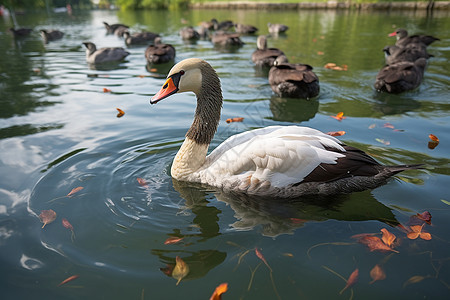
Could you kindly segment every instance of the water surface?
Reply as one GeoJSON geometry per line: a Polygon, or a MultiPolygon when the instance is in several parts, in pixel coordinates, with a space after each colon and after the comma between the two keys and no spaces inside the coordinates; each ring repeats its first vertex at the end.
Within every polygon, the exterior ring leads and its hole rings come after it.
{"type": "Polygon", "coordinates": [[[17,17],[20,25],[36,29],[30,38],[14,40],[5,30],[12,26],[7,19],[0,22],[0,254],[2,299],[178,299],[180,294],[190,299],[208,299],[215,287],[227,281],[230,287],[223,299],[347,299],[353,297],[359,299],[440,299],[449,294],[450,268],[448,247],[450,222],[448,201],[449,167],[449,100],[450,19],[445,11],[429,16],[421,12],[378,12],[369,14],[346,11],[246,11],[197,10],[182,12],[94,12],[66,14],[30,14],[17,17]],[[340,140],[366,151],[385,164],[425,163],[426,169],[406,172],[378,189],[347,195],[280,202],[231,197],[211,189],[173,181],[170,176],[171,163],[191,122],[195,108],[195,96],[191,94],[176,95],[154,106],[149,105],[149,98],[159,90],[171,65],[147,67],[144,57],[145,47],[130,47],[127,59],[119,64],[94,68],[86,65],[83,41],[91,41],[100,46],[124,46],[123,40],[106,34],[102,21],[130,24],[132,31],[147,30],[160,33],[164,41],[177,47],[177,61],[191,57],[200,57],[210,62],[220,76],[225,100],[220,124],[211,149],[233,134],[264,126],[294,124],[316,128],[325,132],[343,130],[347,132],[340,140]],[[320,79],[321,91],[319,98],[307,101],[279,98],[272,93],[265,73],[254,68],[250,57],[256,46],[256,36],[243,36],[245,46],[231,51],[216,48],[206,39],[193,44],[182,42],[177,32],[185,23],[194,25],[214,17],[254,25],[265,35],[267,22],[282,22],[291,27],[286,35],[269,38],[269,46],[282,49],[291,61],[311,64],[320,79]],[[386,35],[401,26],[412,32],[432,34],[442,39],[428,48],[434,57],[430,59],[422,85],[416,90],[398,95],[379,94],[373,88],[374,78],[384,62],[382,47],[395,42],[386,35]],[[385,227],[398,237],[397,253],[371,252],[350,236],[363,233],[378,233],[385,227]],[[408,224],[410,217],[425,211],[432,213],[432,224],[424,227],[432,236],[432,240],[409,240],[399,226],[408,224]],[[178,284],[163,272],[174,265],[178,255],[190,266],[190,273],[178,284]],[[56,28],[67,33],[62,40],[44,45],[37,32],[43,28],[56,28]],[[370,284],[370,271],[377,263],[383,266],[388,279],[370,284]],[[347,278],[358,267],[359,283],[339,295],[346,282],[333,272],[347,278]],[[49,208],[57,212],[57,219],[43,228],[38,215],[49,208]],[[440,144],[433,150],[428,148],[428,136],[431,132],[440,138],[440,144]],[[329,62],[348,66],[348,71],[336,71],[323,68],[329,62]],[[163,245],[168,237],[183,237],[182,242],[172,245],[163,245]],[[255,255],[255,247],[262,252],[272,271],[255,255]],[[75,236],[61,224],[64,217],[73,225],[75,236]],[[72,275],[80,275],[77,279],[58,288],[60,282],[72,275]],[[227,124],[225,119],[244,116],[244,122],[227,124]],[[340,122],[330,117],[342,111],[347,118],[340,122]],[[64,197],[75,187],[84,187],[71,197],[64,197]],[[125,110],[125,115],[118,119],[116,107],[125,110]],[[136,178],[143,178],[147,183],[141,186],[136,178]]]}

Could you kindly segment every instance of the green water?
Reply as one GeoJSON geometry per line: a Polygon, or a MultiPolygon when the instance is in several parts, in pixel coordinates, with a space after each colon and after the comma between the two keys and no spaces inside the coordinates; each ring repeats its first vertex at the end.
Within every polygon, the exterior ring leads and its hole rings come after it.
{"type": "Polygon", "coordinates": [[[229,290],[222,299],[351,299],[444,299],[450,294],[449,205],[440,200],[449,201],[449,99],[450,19],[447,12],[435,12],[431,17],[421,12],[360,13],[348,11],[248,11],[201,10],[197,11],[106,12],[100,11],[72,14],[32,14],[16,16],[20,26],[35,28],[33,36],[15,41],[5,30],[12,26],[7,19],[0,20],[0,288],[3,299],[208,299],[219,283],[227,282],[229,290]],[[230,197],[217,191],[171,181],[170,172],[171,162],[191,123],[195,106],[195,96],[191,94],[176,95],[154,106],[149,105],[149,98],[158,91],[171,65],[148,69],[144,57],[145,47],[132,47],[126,60],[118,65],[95,69],[86,65],[83,41],[91,41],[100,46],[124,46],[123,39],[105,35],[102,22],[129,24],[133,32],[143,29],[160,33],[164,41],[175,46],[178,61],[190,57],[200,57],[210,62],[220,76],[225,100],[220,124],[211,149],[230,136],[256,127],[296,124],[316,128],[325,132],[343,130],[347,132],[340,140],[365,150],[381,162],[388,164],[425,163],[426,169],[406,172],[378,189],[348,195],[280,202],[230,197]],[[269,39],[269,46],[282,49],[291,61],[311,64],[320,79],[321,91],[317,99],[305,101],[275,97],[268,83],[266,74],[254,68],[250,58],[256,46],[256,36],[243,36],[245,46],[234,51],[218,49],[205,39],[192,44],[182,42],[177,32],[186,23],[194,25],[213,17],[254,25],[265,35],[267,22],[281,22],[291,27],[286,35],[269,39]],[[396,27],[404,27],[412,33],[429,33],[442,39],[429,47],[431,58],[422,84],[417,90],[398,95],[379,94],[373,90],[374,78],[384,62],[382,48],[395,42],[388,35],[396,27]],[[371,252],[350,236],[363,233],[378,233],[385,227],[398,237],[397,253],[371,252]],[[432,213],[432,224],[423,228],[432,234],[432,240],[409,240],[397,225],[407,224],[410,217],[424,211],[432,213]],[[188,264],[190,272],[179,284],[160,270],[175,263],[177,255],[188,264]],[[62,40],[44,45],[37,31],[42,28],[56,28],[66,33],[62,40]],[[347,279],[355,268],[359,268],[359,282],[340,295],[345,282],[330,269],[347,279]],[[377,263],[382,265],[388,278],[371,284],[369,272],[377,263]],[[57,219],[43,228],[38,216],[43,209],[57,212],[57,219]],[[428,149],[428,136],[431,132],[440,138],[440,143],[434,150],[428,149]],[[336,71],[323,68],[329,62],[348,66],[348,71],[336,71]],[[171,236],[184,237],[180,243],[164,246],[164,241],[171,236]],[[61,224],[64,217],[74,226],[74,236],[61,224]],[[255,255],[254,248],[260,249],[272,271],[255,255]],[[244,116],[244,122],[227,124],[225,119],[244,116]],[[57,285],[72,274],[80,277],[62,286],[57,285]],[[347,118],[340,122],[330,117],[342,111],[347,118]],[[71,197],[63,197],[76,187],[84,188],[71,197]],[[125,110],[125,115],[118,119],[116,107],[125,110]],[[143,178],[148,184],[141,186],[136,178],[143,178]]]}

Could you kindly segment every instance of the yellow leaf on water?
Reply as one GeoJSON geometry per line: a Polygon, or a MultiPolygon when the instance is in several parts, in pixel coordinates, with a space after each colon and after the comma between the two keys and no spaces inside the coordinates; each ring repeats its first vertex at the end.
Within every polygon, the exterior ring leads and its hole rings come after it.
{"type": "Polygon", "coordinates": [[[423,276],[415,275],[417,276],[413,276],[406,281],[403,285],[403,287],[406,287],[407,285],[414,284],[420,282],[424,279],[426,278],[423,276]]]}
{"type": "Polygon", "coordinates": [[[172,277],[177,280],[176,286],[177,285],[178,285],[182,279],[186,277],[188,275],[189,271],[189,266],[178,256],[176,256],[176,264],[172,272],[172,277]]]}

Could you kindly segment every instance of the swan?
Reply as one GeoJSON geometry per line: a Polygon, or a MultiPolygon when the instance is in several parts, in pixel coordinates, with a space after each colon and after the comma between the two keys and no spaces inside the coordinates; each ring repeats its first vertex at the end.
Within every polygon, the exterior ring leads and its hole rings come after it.
{"type": "Polygon", "coordinates": [[[119,61],[123,59],[131,53],[120,47],[110,47],[97,49],[95,44],[91,42],[85,42],[83,43],[86,47],[86,61],[91,64],[109,62],[115,61],[119,61]]]}
{"type": "Polygon", "coordinates": [[[171,169],[171,176],[177,180],[204,184],[221,189],[226,192],[237,193],[259,196],[271,196],[275,198],[291,198],[306,195],[348,193],[373,188],[385,183],[388,178],[399,172],[420,166],[383,166],[361,150],[345,145],[335,138],[312,128],[296,126],[271,126],[240,133],[229,138],[207,155],[209,145],[219,124],[222,104],[222,93],[219,77],[209,63],[199,58],[189,58],[181,61],[172,67],[162,88],[151,98],[150,103],[154,104],[176,93],[194,92],[198,101],[193,122],[187,133],[184,141],[174,159],[171,169]]]}
{"type": "Polygon", "coordinates": [[[267,40],[266,36],[262,35],[260,35],[257,39],[257,49],[253,52],[251,57],[253,62],[258,66],[261,67],[272,67],[274,62],[278,56],[284,55],[284,52],[280,50],[277,48],[267,48],[267,40]]]}
{"type": "Polygon", "coordinates": [[[395,36],[397,40],[395,44],[397,46],[403,47],[411,43],[422,43],[426,45],[427,46],[436,41],[440,40],[441,39],[428,35],[416,35],[408,36],[408,34],[407,30],[401,28],[389,34],[390,37],[395,36]]]}
{"type": "Polygon", "coordinates": [[[427,60],[424,58],[419,58],[414,62],[406,61],[402,61],[387,65],[382,68],[377,75],[374,86],[376,90],[392,93],[399,93],[417,88],[421,84],[423,77],[425,68],[427,64],[427,60]]]}

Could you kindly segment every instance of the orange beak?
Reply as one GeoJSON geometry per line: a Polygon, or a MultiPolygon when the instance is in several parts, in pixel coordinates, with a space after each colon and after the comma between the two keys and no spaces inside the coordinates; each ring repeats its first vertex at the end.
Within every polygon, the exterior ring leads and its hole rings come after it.
{"type": "Polygon", "coordinates": [[[158,93],[157,93],[151,98],[150,102],[151,104],[155,104],[159,101],[177,92],[178,90],[178,88],[171,77],[169,77],[164,84],[158,93]]]}
{"type": "Polygon", "coordinates": [[[395,32],[390,33],[388,36],[390,37],[395,36],[398,34],[395,32]]]}

